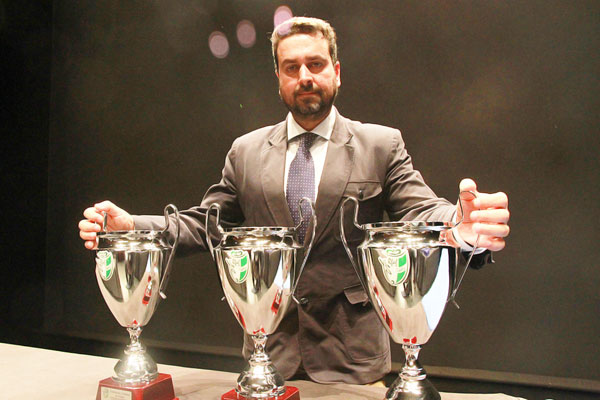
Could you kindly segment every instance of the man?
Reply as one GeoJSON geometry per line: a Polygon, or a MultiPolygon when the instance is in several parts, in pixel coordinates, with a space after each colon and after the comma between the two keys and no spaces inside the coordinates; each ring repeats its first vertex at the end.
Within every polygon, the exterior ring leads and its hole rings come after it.
{"type": "MultiPolygon", "coordinates": [[[[329,24],[319,19],[297,17],[277,27],[272,36],[273,54],[280,96],[290,112],[284,122],[248,133],[235,140],[227,156],[221,181],[208,190],[200,206],[181,212],[182,230],[178,253],[207,249],[204,221],[207,208],[214,202],[221,204],[223,225],[272,226],[295,226],[297,219],[296,199],[306,194],[316,200],[317,227],[313,249],[297,288],[300,305],[292,304],[276,333],[269,337],[268,351],[280,372],[287,378],[306,375],[316,382],[368,383],[378,380],[389,371],[391,364],[388,337],[372,309],[342,246],[338,224],[340,203],[345,196],[353,196],[360,201],[359,223],[384,220],[384,211],[392,220],[415,220],[448,221],[459,217],[460,209],[435,195],[412,165],[399,131],[391,128],[352,121],[341,116],[333,105],[341,80],[335,33],[329,24]]],[[[477,199],[464,200],[464,223],[455,231],[456,239],[466,250],[479,234],[479,247],[493,251],[501,250],[509,232],[507,198],[503,193],[490,194],[478,193],[477,199]]],[[[103,211],[108,214],[107,228],[111,230],[136,229],[161,229],[164,223],[163,216],[132,216],[106,200],[84,211],[85,220],[80,222],[80,234],[88,249],[94,249],[103,211]]],[[[460,190],[477,192],[475,183],[467,178],[460,183],[460,190]]],[[[252,348],[247,337],[245,351],[252,348]]],[[[448,240],[456,244],[454,236],[448,235],[448,240]]]]}

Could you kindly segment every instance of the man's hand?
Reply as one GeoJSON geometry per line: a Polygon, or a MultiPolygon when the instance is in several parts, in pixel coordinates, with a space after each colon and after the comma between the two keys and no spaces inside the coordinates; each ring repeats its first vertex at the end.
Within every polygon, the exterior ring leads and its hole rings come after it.
{"type": "Polygon", "coordinates": [[[86,209],[83,214],[86,219],[79,221],[80,236],[85,242],[85,247],[90,250],[96,248],[97,244],[97,233],[103,230],[104,217],[103,212],[107,213],[107,225],[104,230],[109,231],[130,230],[134,230],[134,222],[132,216],[124,210],[118,207],[110,201],[104,201],[86,209]]]}
{"type": "MultiPolygon", "coordinates": [[[[458,232],[462,239],[470,245],[474,245],[479,234],[478,248],[485,248],[492,251],[497,251],[502,250],[505,246],[505,242],[504,238],[507,237],[510,231],[508,224],[510,216],[508,208],[508,198],[506,194],[502,192],[490,194],[477,192],[477,187],[475,182],[470,179],[463,179],[460,183],[461,198],[464,214],[463,222],[458,227],[458,232]],[[476,194],[476,199],[472,194],[463,192],[472,192],[476,194]]],[[[457,220],[460,221],[462,215],[460,206],[457,202],[457,220]]]]}

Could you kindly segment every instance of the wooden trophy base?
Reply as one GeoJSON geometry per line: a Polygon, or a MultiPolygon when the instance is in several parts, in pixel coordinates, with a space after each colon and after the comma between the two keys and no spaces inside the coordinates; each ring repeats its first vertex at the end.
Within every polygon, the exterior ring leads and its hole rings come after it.
{"type": "Polygon", "coordinates": [[[167,374],[159,373],[159,376],[151,382],[143,385],[123,385],[118,383],[111,378],[105,379],[99,382],[96,400],[179,400],[175,396],[171,375],[167,374]]]}
{"type": "MultiPolygon", "coordinates": [[[[282,395],[273,397],[269,397],[261,400],[300,400],[300,396],[298,388],[291,386],[286,386],[286,391],[282,395]]],[[[238,394],[234,389],[222,395],[221,400],[253,400],[238,394]]]]}

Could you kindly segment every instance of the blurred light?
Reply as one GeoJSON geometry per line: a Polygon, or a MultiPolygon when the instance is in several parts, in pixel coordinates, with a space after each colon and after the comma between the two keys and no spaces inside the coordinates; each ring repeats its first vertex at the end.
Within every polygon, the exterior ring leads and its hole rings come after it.
{"type": "Polygon", "coordinates": [[[246,48],[250,48],[255,44],[256,38],[256,31],[253,23],[247,20],[243,20],[238,23],[237,28],[237,37],[238,41],[242,47],[246,48]]]}
{"type": "Polygon", "coordinates": [[[289,19],[293,17],[293,14],[291,10],[288,6],[282,5],[277,8],[274,14],[274,25],[275,27],[289,19]]]}
{"type": "Polygon", "coordinates": [[[219,31],[215,31],[210,34],[209,39],[209,47],[214,56],[218,58],[224,58],[228,55],[229,51],[229,44],[227,38],[224,33],[219,31]]]}

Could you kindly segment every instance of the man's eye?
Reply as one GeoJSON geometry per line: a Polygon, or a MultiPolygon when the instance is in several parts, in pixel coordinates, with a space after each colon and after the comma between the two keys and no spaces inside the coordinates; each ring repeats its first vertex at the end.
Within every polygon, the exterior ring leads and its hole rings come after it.
{"type": "Polygon", "coordinates": [[[290,65],[286,67],[286,72],[291,73],[292,73],[298,70],[298,66],[296,65],[290,65]]]}
{"type": "Polygon", "coordinates": [[[319,72],[323,69],[325,64],[322,62],[314,61],[316,62],[311,62],[309,65],[309,70],[310,68],[311,72],[319,72]]]}

